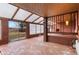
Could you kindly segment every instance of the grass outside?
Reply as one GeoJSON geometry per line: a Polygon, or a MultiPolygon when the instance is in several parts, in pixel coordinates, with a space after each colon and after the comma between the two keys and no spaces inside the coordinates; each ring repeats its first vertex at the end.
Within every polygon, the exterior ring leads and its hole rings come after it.
{"type": "Polygon", "coordinates": [[[26,33],[25,35],[25,32],[16,32],[10,31],[9,34],[9,40],[12,41],[16,39],[18,40],[20,40],[16,38],[25,37],[26,33]]]}

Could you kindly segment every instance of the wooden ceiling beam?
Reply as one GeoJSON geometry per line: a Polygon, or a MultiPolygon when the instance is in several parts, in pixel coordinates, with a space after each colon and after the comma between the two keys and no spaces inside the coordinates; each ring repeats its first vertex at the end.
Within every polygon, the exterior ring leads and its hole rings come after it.
{"type": "Polygon", "coordinates": [[[74,11],[68,12],[56,15],[52,16],[48,16],[48,18],[57,16],[61,16],[67,14],[78,12],[78,10],[76,10],[74,11]]]}
{"type": "Polygon", "coordinates": [[[41,16],[31,11],[25,9],[16,5],[13,3],[8,3],[19,8],[29,12],[33,14],[37,15],[41,17],[44,17],[42,16],[41,16]]]}
{"type": "Polygon", "coordinates": [[[25,23],[36,24],[42,25],[44,24],[36,23],[31,22],[27,22],[25,23]]]}

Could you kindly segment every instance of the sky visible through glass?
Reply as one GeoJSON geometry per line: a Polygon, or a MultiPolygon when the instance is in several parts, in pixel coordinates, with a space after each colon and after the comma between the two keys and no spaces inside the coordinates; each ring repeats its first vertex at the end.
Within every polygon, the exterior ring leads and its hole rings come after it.
{"type": "Polygon", "coordinates": [[[20,22],[9,21],[9,28],[20,28],[19,23],[20,22]]]}

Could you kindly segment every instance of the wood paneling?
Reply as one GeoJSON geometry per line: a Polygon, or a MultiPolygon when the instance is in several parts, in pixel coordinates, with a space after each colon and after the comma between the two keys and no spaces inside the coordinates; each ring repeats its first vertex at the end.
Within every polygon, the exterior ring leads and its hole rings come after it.
{"type": "Polygon", "coordinates": [[[48,23],[50,28],[48,30],[51,32],[65,32],[74,33],[78,33],[76,28],[78,25],[77,21],[78,23],[77,15],[75,15],[79,12],[77,11],[73,11],[75,12],[71,12],[63,14],[56,15],[48,18],[49,23],[48,23]],[[68,21],[69,23],[67,26],[65,22],[68,21]],[[60,20],[59,17],[62,16],[62,18],[60,20]],[[56,19],[51,18],[54,17],[56,19]],[[55,26],[55,28],[51,28],[54,27],[55,26]],[[55,23],[57,24],[54,24],[55,23]],[[76,31],[75,32],[75,30],[76,30],[76,31]]]}
{"type": "Polygon", "coordinates": [[[13,5],[17,6],[24,9],[25,10],[26,10],[39,15],[42,16],[51,16],[61,14],[61,13],[73,11],[78,9],[79,4],[71,3],[70,4],[66,3],[52,3],[48,4],[42,3],[13,3],[13,5]]]}
{"type": "Polygon", "coordinates": [[[62,44],[63,45],[72,46],[72,42],[74,38],[75,41],[76,37],[73,35],[66,35],[56,34],[58,35],[54,34],[53,36],[48,36],[48,41],[54,43],[62,44]]]}

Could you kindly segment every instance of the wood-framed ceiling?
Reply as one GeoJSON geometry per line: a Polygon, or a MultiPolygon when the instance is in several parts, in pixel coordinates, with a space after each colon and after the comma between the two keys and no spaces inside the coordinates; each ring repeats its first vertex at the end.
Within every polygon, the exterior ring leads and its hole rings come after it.
{"type": "Polygon", "coordinates": [[[43,22],[43,20],[39,22],[39,23],[43,22]]]}
{"type": "Polygon", "coordinates": [[[79,7],[78,9],[79,4],[75,3],[70,3],[72,4],[66,3],[49,3],[51,4],[47,3],[46,4],[44,3],[8,3],[17,7],[18,7],[14,14],[13,14],[11,19],[14,19],[14,17],[17,13],[19,9],[23,9],[23,10],[31,12],[33,14],[31,14],[23,20],[26,22],[27,19],[28,21],[28,18],[32,16],[34,14],[39,15],[39,17],[32,22],[34,22],[40,18],[42,16],[43,17],[47,17],[56,15],[60,14],[59,15],[63,13],[70,12],[74,11],[79,9],[79,7]]]}
{"type": "Polygon", "coordinates": [[[34,22],[40,18],[39,16],[38,18],[33,21],[34,22]]]}
{"type": "Polygon", "coordinates": [[[11,3],[11,4],[19,7],[25,10],[29,11],[33,13],[44,17],[56,15],[60,14],[66,12],[64,13],[69,12],[71,12],[79,9],[78,7],[79,5],[78,3],[11,3]]]}
{"type": "MultiPolygon", "coordinates": [[[[14,19],[14,18],[19,10],[19,9],[23,9],[24,10],[24,9],[14,5],[9,3],[9,4],[14,6],[18,8],[17,9],[12,16],[10,20],[11,22],[11,20],[14,21],[20,21],[22,20],[18,20],[14,19]]],[[[30,18],[34,13],[30,12],[31,13],[29,16],[24,19],[24,21],[21,22],[27,22],[26,19],[27,21],[29,17],[30,18]]],[[[28,23],[34,23],[34,21],[38,20],[41,16],[38,15],[38,16],[40,16],[33,21],[28,23]]],[[[30,11],[25,10],[25,11],[29,12],[30,11]]],[[[38,24],[40,23],[35,23],[37,24],[38,24]]],[[[34,14],[36,15],[38,14],[34,14]]]]}
{"type": "Polygon", "coordinates": [[[17,9],[13,15],[11,19],[13,19],[17,12],[18,12],[19,8],[17,8],[17,9]]]}
{"type": "Polygon", "coordinates": [[[30,14],[24,21],[26,21],[29,17],[33,15],[34,14],[30,14]]]}

